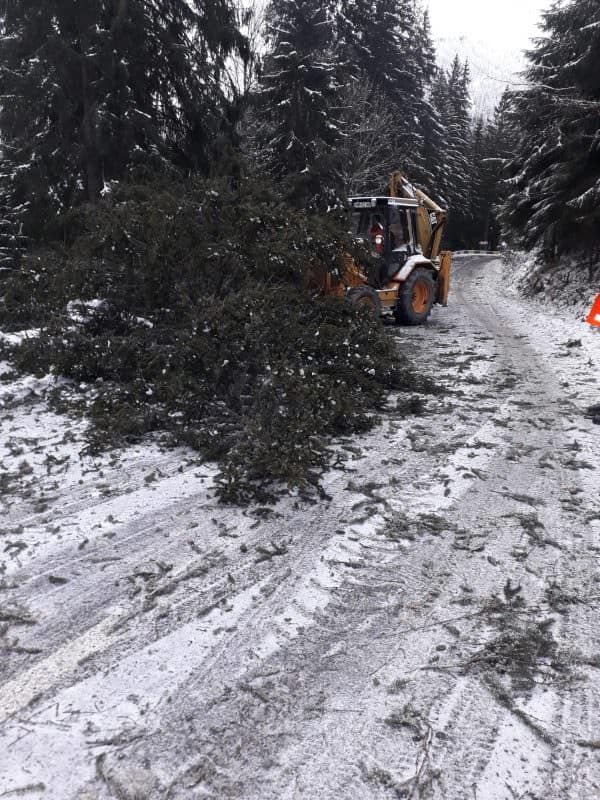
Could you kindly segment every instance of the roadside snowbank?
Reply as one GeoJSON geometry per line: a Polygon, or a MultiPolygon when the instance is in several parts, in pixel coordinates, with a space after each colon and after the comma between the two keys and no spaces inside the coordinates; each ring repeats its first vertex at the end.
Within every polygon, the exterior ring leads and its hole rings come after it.
{"type": "Polygon", "coordinates": [[[515,291],[531,299],[538,304],[549,305],[562,314],[578,318],[586,316],[596,295],[600,292],[600,262],[592,263],[583,263],[581,259],[576,257],[565,257],[556,265],[544,264],[538,251],[527,253],[516,251],[507,251],[503,258],[508,285],[515,291]]]}

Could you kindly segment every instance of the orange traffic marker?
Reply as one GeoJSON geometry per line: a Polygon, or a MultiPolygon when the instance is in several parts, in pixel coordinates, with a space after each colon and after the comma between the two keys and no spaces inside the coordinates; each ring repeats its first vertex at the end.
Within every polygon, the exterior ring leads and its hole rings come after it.
{"type": "Polygon", "coordinates": [[[591,310],[586,320],[589,324],[594,325],[600,327],[600,293],[596,298],[594,302],[591,310]]]}

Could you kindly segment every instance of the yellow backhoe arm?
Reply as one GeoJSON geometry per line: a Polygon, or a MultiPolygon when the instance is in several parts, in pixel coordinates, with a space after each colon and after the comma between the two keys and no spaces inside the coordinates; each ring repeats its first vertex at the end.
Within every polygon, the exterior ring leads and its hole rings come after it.
{"type": "Polygon", "coordinates": [[[389,184],[389,197],[401,197],[416,199],[419,203],[417,210],[417,238],[425,256],[433,260],[439,255],[443,230],[447,216],[446,211],[443,209],[423,192],[411,184],[401,171],[395,171],[390,175],[389,184]],[[435,215],[436,220],[435,225],[431,225],[430,212],[435,215]]]}

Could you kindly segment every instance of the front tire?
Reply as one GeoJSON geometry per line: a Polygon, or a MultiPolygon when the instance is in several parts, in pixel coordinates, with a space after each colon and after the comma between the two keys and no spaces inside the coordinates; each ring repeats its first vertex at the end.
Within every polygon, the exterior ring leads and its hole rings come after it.
{"type": "Polygon", "coordinates": [[[425,323],[431,311],[435,298],[436,286],[434,278],[430,270],[418,266],[400,286],[397,304],[394,312],[397,323],[407,325],[419,325],[425,323]]]}
{"type": "Polygon", "coordinates": [[[377,320],[381,316],[381,302],[379,296],[375,290],[368,286],[361,286],[350,289],[347,294],[347,300],[357,310],[368,314],[377,320]]]}

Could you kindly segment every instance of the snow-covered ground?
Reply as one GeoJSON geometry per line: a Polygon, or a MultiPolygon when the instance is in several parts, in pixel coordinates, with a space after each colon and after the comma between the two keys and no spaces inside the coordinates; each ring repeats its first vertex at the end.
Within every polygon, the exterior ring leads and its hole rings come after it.
{"type": "Polygon", "coordinates": [[[456,261],[451,303],[422,328],[389,330],[445,392],[427,400],[423,416],[404,416],[405,397],[394,398],[381,426],[366,437],[340,442],[350,455],[345,471],[332,471],[325,481],[330,500],[307,505],[287,497],[272,508],[221,507],[214,499],[211,465],[199,466],[192,453],[145,445],[96,457],[85,453],[83,424],[49,412],[44,398],[49,381],[10,376],[0,383],[0,501],[2,505],[0,576],[0,796],[62,800],[241,798],[245,800],[415,798],[500,800],[518,797],[591,800],[600,796],[600,627],[597,622],[600,599],[600,428],[584,415],[587,407],[600,401],[600,330],[508,291],[501,261],[474,257],[456,261]]]}
{"type": "Polygon", "coordinates": [[[600,291],[600,261],[583,263],[580,257],[563,255],[558,265],[546,265],[539,253],[523,254],[525,253],[507,251],[504,259],[507,271],[508,282],[515,291],[533,299],[537,308],[549,306],[575,318],[586,317],[596,296],[600,291]]]}

